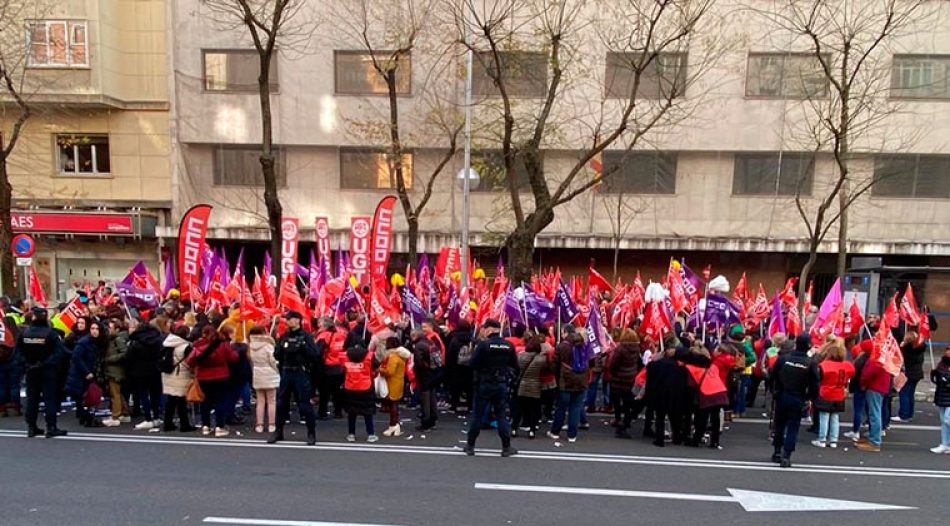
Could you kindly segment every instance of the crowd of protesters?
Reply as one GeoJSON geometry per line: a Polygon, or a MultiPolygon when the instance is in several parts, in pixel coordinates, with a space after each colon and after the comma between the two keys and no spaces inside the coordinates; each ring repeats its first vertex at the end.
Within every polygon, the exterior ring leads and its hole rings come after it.
{"type": "MultiPolygon", "coordinates": [[[[716,335],[699,335],[677,329],[657,342],[640,334],[635,323],[614,330],[607,350],[591,356],[584,329],[566,323],[539,332],[489,319],[477,328],[464,318],[449,332],[432,320],[416,328],[401,323],[370,331],[362,313],[350,312],[339,318],[304,319],[300,312],[288,311],[265,327],[241,320],[239,305],[197,313],[173,291],[161,307],[151,312],[136,312],[117,304],[102,307],[92,298],[84,298],[85,313],[67,334],[51,325],[51,312],[23,301],[2,300],[4,337],[0,343],[0,412],[25,415],[29,436],[57,437],[67,433],[57,425],[66,400],[73,401],[78,425],[86,427],[118,427],[227,437],[233,426],[251,425],[271,443],[283,441],[294,401],[309,444],[316,443],[317,421],[347,416],[347,441],[357,441],[357,422],[363,420],[367,442],[377,442],[374,414],[379,410],[389,415],[384,438],[404,435],[402,412],[407,405],[418,417],[417,431],[432,430],[446,411],[470,414],[465,452],[472,455],[480,430],[498,428],[504,457],[515,454],[512,437],[578,440],[592,413],[608,413],[617,439],[631,439],[633,422],[642,421],[640,433],[658,447],[675,445],[721,449],[723,422],[742,418],[764,390],[769,410],[775,463],[790,467],[802,421],[813,424],[814,446],[836,448],[841,438],[853,440],[862,451],[880,452],[890,421],[909,421],[915,416],[914,393],[924,374],[925,348],[913,326],[901,327],[903,372],[894,377],[877,360],[870,360],[873,340],[847,341],[832,336],[815,343],[806,335],[788,339],[781,333],[768,337],[736,325],[716,335]],[[841,435],[840,413],[845,412],[849,392],[853,406],[850,430],[841,435]],[[45,430],[37,422],[41,402],[44,410],[45,430]],[[26,406],[21,406],[20,388],[26,383],[26,406]],[[898,399],[898,414],[890,416],[894,397],[898,399]]],[[[950,454],[950,351],[947,347],[929,374],[941,423],[941,443],[930,451],[950,454]]]]}

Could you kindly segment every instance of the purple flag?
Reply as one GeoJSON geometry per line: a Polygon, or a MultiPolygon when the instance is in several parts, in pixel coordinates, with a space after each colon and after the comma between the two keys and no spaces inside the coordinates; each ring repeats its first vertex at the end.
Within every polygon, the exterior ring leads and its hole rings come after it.
{"type": "Polygon", "coordinates": [[[525,310],[530,327],[541,328],[545,327],[554,322],[556,317],[556,313],[554,305],[545,298],[536,294],[528,285],[523,287],[525,292],[525,310]]]}
{"type": "Polygon", "coordinates": [[[295,271],[298,276],[305,281],[305,282],[309,280],[310,270],[299,263],[295,263],[295,271]]]}
{"type": "Polygon", "coordinates": [[[345,281],[344,289],[339,298],[331,304],[331,307],[334,312],[338,314],[347,312],[353,309],[361,309],[361,304],[358,295],[351,285],[349,281],[345,281]]]}
{"type": "Polygon", "coordinates": [[[132,267],[127,275],[120,281],[116,285],[116,291],[119,296],[129,307],[139,309],[150,309],[158,307],[160,303],[159,293],[148,270],[143,261],[139,261],[132,267]]]}
{"type": "Polygon", "coordinates": [[[509,288],[505,296],[505,301],[503,311],[510,325],[517,325],[526,326],[527,324],[518,301],[514,296],[509,285],[509,288]]]}
{"type": "MultiPolygon", "coordinates": [[[[587,340],[586,345],[587,353],[586,357],[580,357],[585,365],[591,356],[601,353],[604,349],[606,342],[604,327],[600,319],[599,303],[594,295],[590,295],[590,301],[589,306],[590,310],[586,324],[587,340]]],[[[575,352],[575,362],[579,358],[575,352]]]]}
{"type": "Polygon", "coordinates": [[[336,258],[337,266],[336,277],[341,278],[345,278],[349,264],[348,252],[343,251],[342,249],[338,249],[336,258]]]}
{"type": "Polygon", "coordinates": [[[166,258],[164,272],[164,278],[163,297],[166,297],[171,289],[176,288],[177,284],[175,273],[175,266],[170,255],[166,258]]]}
{"type": "Polygon", "coordinates": [[[272,272],[272,260],[269,251],[265,251],[264,258],[263,269],[265,280],[274,274],[272,272]]]}
{"type": "Polygon", "coordinates": [[[704,281],[689,268],[685,264],[681,263],[680,266],[680,273],[683,278],[684,288],[686,295],[695,298],[702,297],[705,286],[704,281]]]}
{"type": "Polygon", "coordinates": [[[320,288],[320,271],[314,250],[311,249],[310,254],[308,287],[309,291],[308,296],[313,299],[317,299],[320,288]]]}
{"type": "Polygon", "coordinates": [[[733,323],[737,323],[741,321],[740,314],[740,309],[730,300],[716,292],[711,292],[707,294],[704,320],[706,323],[719,325],[725,327],[733,323]]]}
{"type": "Polygon", "coordinates": [[[420,324],[427,319],[427,313],[420,300],[412,291],[410,287],[407,286],[402,288],[402,304],[403,312],[409,315],[415,324],[420,324]]]}
{"type": "Polygon", "coordinates": [[[224,247],[222,247],[218,250],[220,250],[219,260],[219,264],[221,269],[221,275],[219,281],[222,287],[226,287],[231,277],[231,272],[229,263],[227,259],[226,253],[224,247]]]}
{"type": "Polygon", "coordinates": [[[454,285],[451,285],[448,293],[446,309],[446,319],[452,326],[456,326],[460,320],[461,306],[457,290],[454,285]]]}
{"type": "Polygon", "coordinates": [[[769,324],[768,333],[769,337],[773,336],[777,333],[787,334],[784,318],[782,310],[780,297],[777,293],[773,299],[773,304],[771,316],[769,324]]]}
{"type": "Polygon", "coordinates": [[[210,249],[205,252],[205,261],[202,268],[202,274],[199,285],[205,293],[209,290],[214,273],[219,267],[218,254],[212,249],[210,249]]]}
{"type": "Polygon", "coordinates": [[[555,293],[555,302],[558,307],[560,318],[562,323],[570,323],[575,319],[579,312],[577,307],[565,283],[561,280],[559,280],[559,284],[555,293]]]}

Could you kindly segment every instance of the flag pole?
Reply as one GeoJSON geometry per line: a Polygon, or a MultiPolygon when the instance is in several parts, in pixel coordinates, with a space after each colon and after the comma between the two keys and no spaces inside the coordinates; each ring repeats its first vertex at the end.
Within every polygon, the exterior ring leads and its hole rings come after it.
{"type": "Polygon", "coordinates": [[[931,361],[931,369],[935,369],[937,365],[934,355],[932,345],[932,339],[928,337],[928,345],[929,353],[931,361]]]}

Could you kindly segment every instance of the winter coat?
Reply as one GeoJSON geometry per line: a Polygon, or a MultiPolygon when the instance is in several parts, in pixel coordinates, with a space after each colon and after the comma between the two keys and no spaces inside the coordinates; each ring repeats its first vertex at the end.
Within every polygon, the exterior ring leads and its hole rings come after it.
{"type": "Polygon", "coordinates": [[[548,362],[547,356],[543,353],[524,352],[518,355],[519,373],[521,380],[518,386],[517,396],[529,398],[540,398],[541,394],[541,375],[547,366],[548,362]]]}
{"type": "Polygon", "coordinates": [[[935,384],[934,404],[940,408],[950,407],[950,366],[941,360],[936,369],[932,370],[930,377],[931,381],[935,384]]]}
{"type": "Polygon", "coordinates": [[[622,342],[612,352],[611,356],[606,366],[609,378],[610,388],[624,391],[628,391],[632,389],[634,385],[636,376],[640,367],[640,347],[638,342],[622,342]]]}
{"type": "Polygon", "coordinates": [[[380,373],[386,380],[389,393],[387,399],[393,401],[398,401],[402,399],[404,394],[406,367],[411,354],[408,350],[403,347],[388,350],[386,356],[380,369],[380,373]]]}
{"type": "Polygon", "coordinates": [[[280,377],[276,359],[274,357],[275,342],[269,335],[250,335],[250,342],[251,360],[253,367],[252,380],[254,390],[267,389],[276,389],[279,385],[280,377]]]}
{"type": "Polygon", "coordinates": [[[198,380],[203,382],[208,381],[229,380],[229,364],[237,362],[239,358],[237,353],[228,342],[219,341],[211,342],[205,339],[199,339],[193,346],[193,350],[186,360],[187,364],[195,370],[198,380]]]}
{"type": "Polygon", "coordinates": [[[558,371],[559,376],[558,385],[561,390],[567,392],[581,392],[587,390],[589,381],[589,370],[578,373],[573,372],[573,347],[571,343],[567,341],[563,341],[555,348],[555,357],[558,364],[559,364],[558,371]]]}
{"type": "Polygon", "coordinates": [[[243,343],[247,341],[247,334],[254,325],[251,321],[242,321],[240,318],[240,309],[230,309],[228,318],[221,322],[218,328],[219,331],[226,327],[230,327],[234,330],[233,343],[243,343]]]}
{"type": "Polygon", "coordinates": [[[860,379],[860,383],[862,390],[877,392],[885,396],[890,392],[891,387],[892,375],[880,363],[875,360],[869,359],[863,369],[860,379]]]}
{"type": "Polygon", "coordinates": [[[914,343],[909,343],[901,346],[900,350],[903,355],[905,375],[909,381],[921,380],[924,376],[923,369],[924,358],[926,349],[925,345],[918,345],[914,343]]]}
{"type": "MultiPolygon", "coordinates": [[[[375,391],[372,382],[368,390],[358,391],[349,390],[344,388],[345,395],[344,400],[346,412],[351,415],[374,415],[376,410],[375,401],[375,391]]],[[[346,353],[346,358],[348,362],[361,363],[366,359],[369,351],[366,347],[356,346],[348,349],[346,353]]],[[[379,362],[374,355],[372,359],[372,368],[375,372],[379,367],[379,362]]]]}
{"type": "Polygon", "coordinates": [[[105,353],[104,362],[105,375],[107,379],[110,379],[121,383],[125,378],[125,365],[122,364],[125,360],[128,347],[129,333],[123,330],[114,335],[110,340],[105,353]]]}
{"type": "Polygon", "coordinates": [[[87,335],[78,340],[73,350],[69,371],[66,379],[65,392],[74,398],[81,397],[85,392],[88,382],[86,378],[90,373],[95,374],[96,368],[96,361],[98,354],[98,346],[96,341],[91,336],[87,335]]]}
{"type": "Polygon", "coordinates": [[[424,337],[413,343],[412,347],[414,367],[414,372],[416,383],[420,389],[427,390],[431,389],[437,380],[438,370],[430,368],[431,360],[430,354],[434,346],[429,339],[424,337]]]}
{"type": "Polygon", "coordinates": [[[190,343],[176,335],[170,334],[165,339],[163,343],[163,347],[173,348],[173,363],[178,364],[171,373],[162,373],[163,394],[170,396],[184,397],[194,377],[194,373],[191,367],[186,363],[185,354],[189,349],[190,343]]]}
{"type": "Polygon", "coordinates": [[[159,329],[150,325],[143,324],[130,334],[128,348],[126,355],[126,376],[130,379],[137,382],[156,377],[160,374],[159,364],[163,345],[164,337],[159,329]]]}

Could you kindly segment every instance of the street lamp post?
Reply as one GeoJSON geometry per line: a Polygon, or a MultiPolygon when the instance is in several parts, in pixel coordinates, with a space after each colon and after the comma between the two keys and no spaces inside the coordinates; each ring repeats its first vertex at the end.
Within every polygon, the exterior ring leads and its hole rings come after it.
{"type": "MultiPolygon", "coordinates": [[[[460,282],[463,289],[468,286],[469,223],[470,209],[470,194],[472,174],[471,161],[471,130],[473,67],[473,55],[471,33],[468,24],[467,12],[463,12],[464,38],[467,50],[466,57],[466,70],[464,96],[464,152],[463,169],[460,174],[462,186],[462,219],[460,257],[461,263],[461,271],[460,282]]],[[[462,7],[467,10],[467,5],[462,7]]]]}

